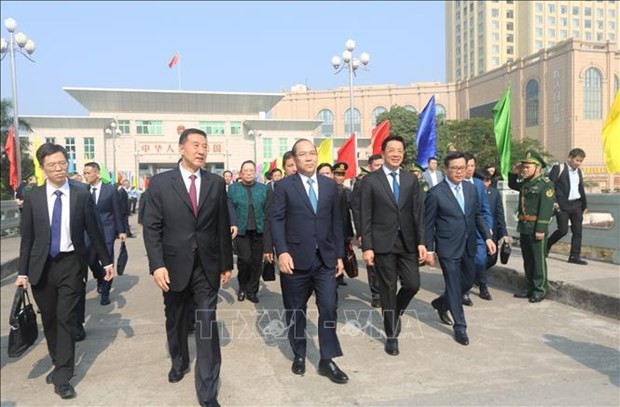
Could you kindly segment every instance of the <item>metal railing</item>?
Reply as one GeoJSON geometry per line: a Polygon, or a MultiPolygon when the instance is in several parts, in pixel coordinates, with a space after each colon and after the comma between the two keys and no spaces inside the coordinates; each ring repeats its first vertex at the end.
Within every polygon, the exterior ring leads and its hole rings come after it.
{"type": "Polygon", "coordinates": [[[5,201],[0,201],[1,211],[1,228],[0,233],[1,237],[17,235],[19,233],[20,219],[20,214],[18,206],[15,200],[7,200],[5,201]]]}

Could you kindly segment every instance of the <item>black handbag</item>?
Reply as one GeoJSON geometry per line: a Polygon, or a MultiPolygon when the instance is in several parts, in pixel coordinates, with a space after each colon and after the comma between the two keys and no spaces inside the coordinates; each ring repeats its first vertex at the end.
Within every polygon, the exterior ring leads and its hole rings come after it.
{"type": "Polygon", "coordinates": [[[346,246],[345,253],[345,258],[343,259],[344,267],[345,272],[349,278],[353,278],[358,277],[359,273],[358,265],[356,256],[353,247],[352,242],[349,241],[346,246]]]}
{"type": "Polygon", "coordinates": [[[30,300],[27,290],[20,287],[18,287],[15,294],[10,316],[10,328],[8,350],[8,357],[20,357],[28,348],[34,344],[38,337],[38,328],[36,318],[36,313],[30,300]]]}
{"type": "Polygon", "coordinates": [[[500,259],[502,264],[507,264],[508,261],[511,253],[511,247],[509,243],[505,241],[504,241],[500,250],[500,259]]]}
{"type": "Polygon", "coordinates": [[[275,262],[276,261],[272,262],[265,261],[263,265],[262,278],[265,281],[275,281],[275,262]]]}
{"type": "Polygon", "coordinates": [[[128,261],[128,254],[125,242],[122,242],[120,248],[119,257],[118,255],[116,270],[118,275],[121,276],[123,275],[128,261]]]}

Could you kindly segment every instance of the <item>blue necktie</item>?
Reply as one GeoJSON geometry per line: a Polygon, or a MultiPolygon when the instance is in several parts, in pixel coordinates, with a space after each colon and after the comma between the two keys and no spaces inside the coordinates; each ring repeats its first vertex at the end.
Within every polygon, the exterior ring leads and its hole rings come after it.
{"type": "Polygon", "coordinates": [[[461,192],[461,187],[462,186],[459,185],[455,186],[456,196],[456,198],[463,213],[465,213],[465,207],[464,200],[463,196],[461,192]]]}
{"type": "Polygon", "coordinates": [[[62,199],[61,201],[62,192],[58,190],[53,193],[56,195],[56,198],[53,209],[51,227],[50,253],[50,257],[55,258],[60,252],[61,230],[62,206],[62,199]]]}
{"type": "Polygon", "coordinates": [[[392,176],[393,180],[393,188],[394,198],[397,204],[399,201],[399,194],[400,194],[398,181],[397,180],[397,175],[399,175],[395,172],[391,172],[390,175],[392,176]]]}
{"type": "Polygon", "coordinates": [[[307,182],[309,186],[309,194],[308,192],[310,202],[312,207],[315,214],[317,213],[317,209],[318,201],[316,194],[313,187],[314,180],[310,177],[307,182]]]}

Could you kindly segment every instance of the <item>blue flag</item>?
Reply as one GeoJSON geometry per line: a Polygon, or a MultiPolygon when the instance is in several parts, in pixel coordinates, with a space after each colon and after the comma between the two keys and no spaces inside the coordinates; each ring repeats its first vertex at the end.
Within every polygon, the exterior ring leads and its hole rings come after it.
{"type": "Polygon", "coordinates": [[[426,168],[430,157],[436,156],[436,128],[435,105],[435,96],[433,95],[422,111],[419,117],[419,124],[416,135],[417,155],[417,162],[420,167],[426,168]]]}
{"type": "Polygon", "coordinates": [[[70,151],[69,155],[69,159],[68,174],[70,177],[75,171],[75,164],[73,155],[70,151]]]}

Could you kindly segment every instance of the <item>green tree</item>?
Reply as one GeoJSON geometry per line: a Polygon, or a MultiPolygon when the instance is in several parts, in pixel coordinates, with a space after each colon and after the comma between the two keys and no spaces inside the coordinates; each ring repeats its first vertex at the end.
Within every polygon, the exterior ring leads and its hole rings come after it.
{"type": "MultiPolygon", "coordinates": [[[[9,128],[13,123],[12,106],[12,102],[7,99],[0,100],[0,142],[2,150],[2,158],[0,164],[1,175],[0,190],[0,199],[4,200],[13,198],[13,192],[9,184],[9,175],[10,163],[5,153],[5,147],[9,128]]],[[[24,138],[20,138],[21,159],[22,177],[24,178],[34,172],[34,163],[28,153],[30,145],[29,139],[24,138]]],[[[19,122],[20,130],[31,132],[32,130],[29,124],[25,121],[20,119],[19,122]]],[[[19,132],[16,131],[16,137],[19,132]]]]}

